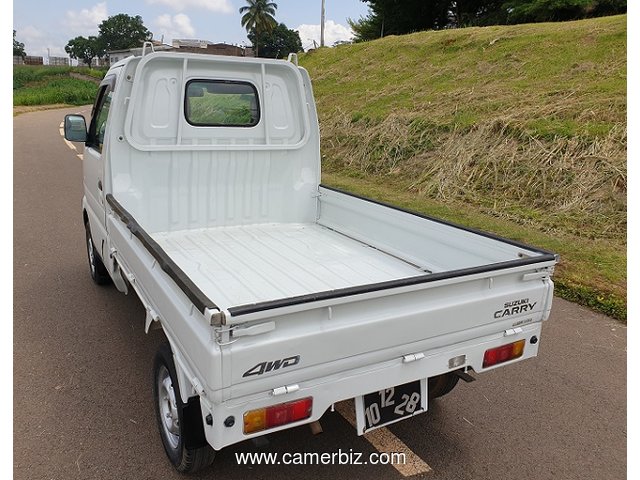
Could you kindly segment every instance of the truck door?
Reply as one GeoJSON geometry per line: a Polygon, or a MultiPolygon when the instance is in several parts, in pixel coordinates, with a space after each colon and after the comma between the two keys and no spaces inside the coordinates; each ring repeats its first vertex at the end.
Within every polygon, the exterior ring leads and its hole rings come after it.
{"type": "Polygon", "coordinates": [[[93,109],[87,139],[85,146],[83,160],[84,192],[87,203],[89,220],[94,243],[104,260],[105,257],[104,249],[106,234],[105,222],[104,169],[104,157],[108,149],[108,138],[107,133],[109,113],[117,76],[109,75],[101,82],[93,109]]]}

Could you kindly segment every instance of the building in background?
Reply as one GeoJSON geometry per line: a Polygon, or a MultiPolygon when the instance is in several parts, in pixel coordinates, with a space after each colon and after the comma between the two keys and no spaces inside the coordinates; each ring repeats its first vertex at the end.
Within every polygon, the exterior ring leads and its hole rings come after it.
{"type": "MultiPolygon", "coordinates": [[[[184,39],[177,39],[172,41],[172,45],[167,45],[157,41],[153,41],[155,52],[161,51],[179,53],[193,53],[214,55],[237,56],[241,57],[248,56],[253,56],[253,49],[224,43],[214,43],[206,40],[184,39]]],[[[109,63],[112,65],[125,58],[132,56],[142,56],[142,47],[132,49],[111,51],[108,52],[109,63]]]]}
{"type": "Polygon", "coordinates": [[[33,65],[66,66],[70,66],[70,58],[66,57],[48,57],[48,61],[49,62],[45,63],[45,57],[37,56],[25,56],[24,58],[20,56],[13,56],[13,65],[33,65]]]}
{"type": "Polygon", "coordinates": [[[107,58],[93,58],[90,65],[87,64],[84,60],[80,59],[77,60],[77,66],[80,67],[88,67],[93,68],[104,67],[109,66],[109,62],[107,58]]]}
{"type": "MultiPolygon", "coordinates": [[[[112,65],[122,60],[131,56],[141,56],[143,48],[141,47],[132,48],[121,50],[116,50],[107,52],[109,65],[112,65]]],[[[169,51],[174,48],[170,45],[166,45],[159,41],[152,41],[154,51],[169,51]]]]}
{"type": "Polygon", "coordinates": [[[69,66],[70,64],[70,59],[67,57],[49,57],[48,60],[48,65],[53,66],[69,66]]]}
{"type": "Polygon", "coordinates": [[[13,63],[16,64],[16,58],[21,60],[23,61],[18,61],[17,65],[44,65],[44,58],[42,57],[37,57],[34,55],[26,55],[23,60],[21,57],[13,57],[13,63]]]}
{"type": "Polygon", "coordinates": [[[245,56],[253,56],[253,50],[241,46],[222,43],[215,43],[205,40],[183,39],[176,39],[171,43],[175,51],[187,53],[193,53],[217,55],[236,56],[244,57],[245,56]]]}

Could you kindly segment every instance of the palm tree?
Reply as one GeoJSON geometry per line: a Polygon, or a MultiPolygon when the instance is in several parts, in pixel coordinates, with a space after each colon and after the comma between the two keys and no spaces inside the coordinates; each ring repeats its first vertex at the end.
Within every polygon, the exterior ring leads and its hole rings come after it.
{"type": "Polygon", "coordinates": [[[241,19],[241,24],[248,32],[253,31],[256,39],[255,46],[255,56],[258,56],[259,35],[263,32],[269,32],[278,24],[274,18],[277,7],[276,3],[265,0],[246,0],[247,4],[239,9],[239,13],[243,15],[241,19]]]}

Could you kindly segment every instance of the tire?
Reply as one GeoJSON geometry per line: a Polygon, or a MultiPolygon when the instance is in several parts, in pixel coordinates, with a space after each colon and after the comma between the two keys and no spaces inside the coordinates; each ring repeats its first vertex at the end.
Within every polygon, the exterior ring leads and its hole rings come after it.
{"type": "Polygon", "coordinates": [[[169,344],[163,344],[155,355],[153,374],[153,391],[157,422],[159,431],[166,454],[177,471],[183,473],[193,473],[211,465],[215,457],[215,452],[207,443],[204,436],[200,406],[198,398],[192,399],[186,404],[182,402],[172,353],[169,344]]]}
{"type": "Polygon", "coordinates": [[[93,243],[89,223],[85,223],[86,241],[87,252],[91,277],[94,282],[99,285],[107,285],[111,283],[111,278],[93,243]]]}
{"type": "Polygon", "coordinates": [[[451,392],[457,384],[459,379],[455,372],[451,372],[434,377],[428,378],[428,397],[429,401],[443,396],[451,392]]]}

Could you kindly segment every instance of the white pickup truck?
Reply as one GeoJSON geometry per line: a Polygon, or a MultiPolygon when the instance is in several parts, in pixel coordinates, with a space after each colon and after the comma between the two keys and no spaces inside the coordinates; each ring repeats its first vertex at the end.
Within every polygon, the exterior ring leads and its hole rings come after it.
{"type": "Polygon", "coordinates": [[[316,421],[337,402],[353,398],[358,434],[427,411],[429,400],[449,392],[460,378],[470,380],[469,371],[481,372],[537,355],[542,324],[549,316],[553,293],[552,272],[558,258],[552,253],[354,195],[320,184],[320,142],[317,116],[308,72],[289,61],[168,53],[150,53],[113,64],[100,85],[88,129],[83,116],[65,117],[65,139],[84,143],[84,195],[82,206],[91,276],[98,285],[113,282],[121,292],[135,291],[146,310],[146,328],[162,328],[168,343],[156,354],[153,384],[160,436],[169,459],[180,472],[194,471],[211,463],[217,449],[254,437],[316,421]]]}

